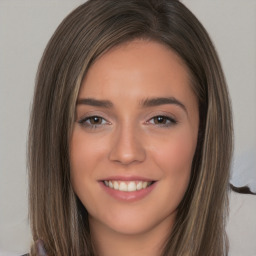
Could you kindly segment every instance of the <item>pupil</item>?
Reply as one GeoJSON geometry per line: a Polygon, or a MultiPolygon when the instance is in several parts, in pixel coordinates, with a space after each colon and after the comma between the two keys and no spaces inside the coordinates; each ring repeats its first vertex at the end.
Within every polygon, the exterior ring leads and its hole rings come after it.
{"type": "Polygon", "coordinates": [[[99,124],[101,120],[101,118],[99,117],[92,117],[91,119],[91,123],[94,124],[99,124]]]}
{"type": "Polygon", "coordinates": [[[155,122],[157,123],[161,123],[161,124],[165,123],[165,118],[161,116],[159,116],[155,118],[155,122]]]}

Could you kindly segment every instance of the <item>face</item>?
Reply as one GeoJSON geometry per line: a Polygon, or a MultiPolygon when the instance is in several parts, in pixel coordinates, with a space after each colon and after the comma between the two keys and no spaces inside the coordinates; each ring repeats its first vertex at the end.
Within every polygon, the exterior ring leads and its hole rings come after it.
{"type": "Polygon", "coordinates": [[[175,218],[177,208],[185,193],[189,182],[193,157],[196,149],[199,119],[198,106],[197,100],[191,88],[189,73],[184,63],[174,52],[162,44],[150,41],[136,40],[111,49],[99,58],[90,68],[82,84],[77,101],[76,118],[70,147],[71,173],[72,187],[89,213],[89,221],[92,228],[102,228],[124,234],[141,234],[162,226],[170,228],[175,218]]]}

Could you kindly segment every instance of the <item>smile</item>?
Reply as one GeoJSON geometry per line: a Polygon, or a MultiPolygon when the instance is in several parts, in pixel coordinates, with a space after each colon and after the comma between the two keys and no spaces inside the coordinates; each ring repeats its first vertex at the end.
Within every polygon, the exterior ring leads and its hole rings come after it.
{"type": "Polygon", "coordinates": [[[149,181],[124,181],[110,180],[106,180],[104,181],[103,181],[105,185],[106,186],[112,189],[121,191],[130,192],[138,191],[146,188],[153,184],[153,181],[147,182],[149,181]]]}

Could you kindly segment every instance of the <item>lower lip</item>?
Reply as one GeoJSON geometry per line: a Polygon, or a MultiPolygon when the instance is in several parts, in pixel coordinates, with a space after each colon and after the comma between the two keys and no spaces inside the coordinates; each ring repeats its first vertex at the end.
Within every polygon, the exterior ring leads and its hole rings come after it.
{"type": "Polygon", "coordinates": [[[151,185],[144,189],[143,189],[136,191],[129,192],[116,190],[106,186],[103,182],[100,182],[101,187],[103,188],[106,193],[118,200],[124,201],[128,201],[130,202],[142,199],[148,195],[155,187],[157,182],[155,182],[151,185]]]}

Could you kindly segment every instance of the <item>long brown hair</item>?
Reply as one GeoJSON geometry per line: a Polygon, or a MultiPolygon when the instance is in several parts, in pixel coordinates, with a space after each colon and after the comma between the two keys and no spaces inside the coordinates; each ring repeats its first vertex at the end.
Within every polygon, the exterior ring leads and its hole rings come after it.
{"type": "MultiPolygon", "coordinates": [[[[179,206],[176,221],[163,249],[162,255],[197,256],[206,256],[227,255],[227,241],[225,233],[225,223],[227,212],[228,200],[227,196],[230,164],[232,151],[232,121],[229,97],[225,80],[220,63],[213,45],[205,29],[196,18],[183,4],[176,0],[91,0],[80,6],[64,19],[50,40],[43,55],[38,70],[30,126],[28,149],[30,216],[33,240],[43,239],[46,251],[50,255],[94,255],[86,210],[74,193],[70,180],[69,144],[73,126],[76,102],[81,82],[91,64],[109,49],[124,42],[139,38],[147,40],[153,40],[166,45],[180,56],[189,69],[191,80],[191,85],[199,101],[200,124],[197,148],[193,162],[191,180],[185,196],[179,206]]],[[[35,246],[32,246],[31,255],[35,254],[35,246]]]]}

